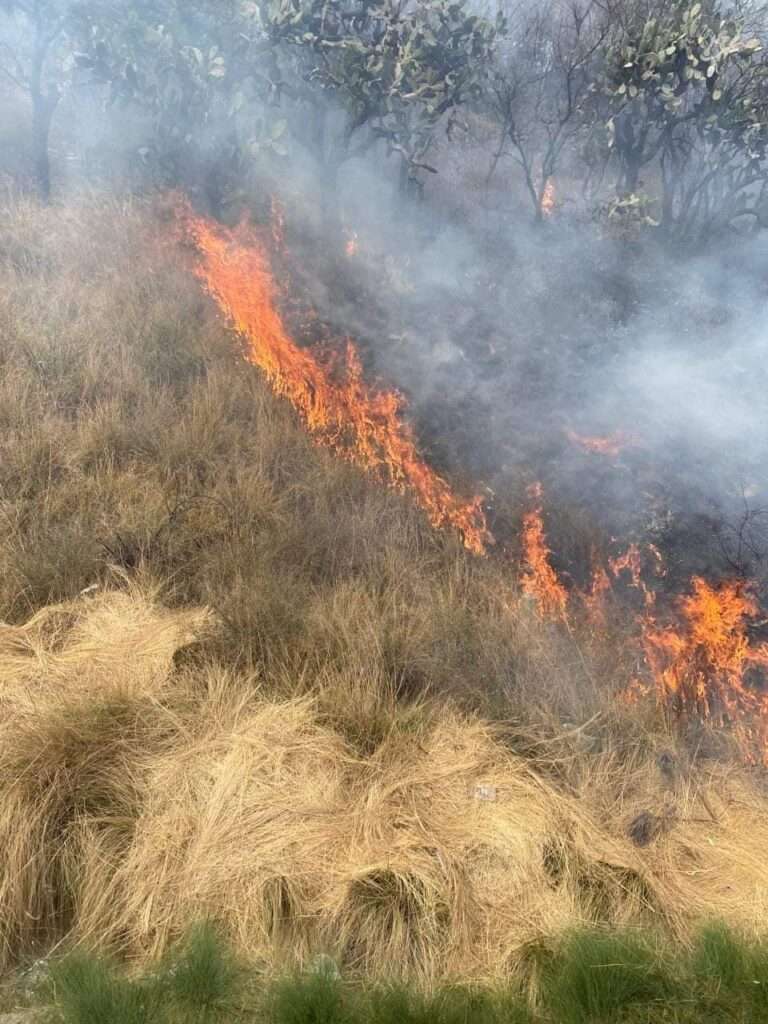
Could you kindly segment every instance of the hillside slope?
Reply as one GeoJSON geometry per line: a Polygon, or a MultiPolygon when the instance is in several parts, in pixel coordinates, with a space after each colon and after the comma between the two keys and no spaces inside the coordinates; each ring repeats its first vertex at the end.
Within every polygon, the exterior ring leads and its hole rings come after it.
{"type": "Polygon", "coordinates": [[[683,941],[700,921],[718,916],[754,935],[764,926],[768,889],[766,800],[746,771],[693,755],[667,734],[651,709],[631,709],[616,698],[632,677],[632,659],[619,625],[602,637],[540,621],[502,558],[474,558],[449,535],[435,532],[411,503],[311,443],[289,409],[271,396],[147,206],[92,198],[47,211],[22,202],[4,210],[0,226],[0,693],[0,955],[5,967],[66,937],[87,940],[142,960],[161,952],[203,913],[219,921],[239,947],[270,968],[330,951],[349,970],[376,976],[396,969],[417,979],[529,977],[533,950],[578,924],[650,924],[683,941]]]}

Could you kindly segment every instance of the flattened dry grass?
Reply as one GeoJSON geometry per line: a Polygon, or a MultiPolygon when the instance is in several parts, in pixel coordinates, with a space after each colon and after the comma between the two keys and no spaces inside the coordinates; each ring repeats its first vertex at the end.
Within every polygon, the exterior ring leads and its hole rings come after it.
{"type": "Polygon", "coordinates": [[[290,411],[267,393],[144,204],[91,199],[56,210],[22,203],[3,209],[0,231],[0,849],[0,960],[5,966],[60,941],[109,949],[140,962],[164,953],[202,914],[213,919],[237,948],[271,971],[329,953],[356,976],[399,974],[426,988],[445,979],[517,979],[534,994],[544,985],[546,955],[559,936],[584,923],[621,928],[649,922],[687,943],[700,920],[715,915],[755,935],[766,917],[766,799],[743,773],[690,765],[666,736],[611,700],[633,668],[617,637],[610,677],[589,635],[543,623],[518,595],[507,565],[466,555],[454,537],[434,533],[410,503],[310,444],[290,411]]]}
{"type": "Polygon", "coordinates": [[[164,609],[151,585],[125,579],[117,589],[96,591],[0,632],[0,673],[3,713],[0,731],[0,914],[5,964],[61,941],[107,949],[142,963],[162,955],[203,915],[216,923],[235,947],[270,973],[330,953],[351,975],[372,978],[396,975],[428,987],[444,980],[516,979],[533,993],[543,984],[539,949],[551,948],[558,936],[585,922],[618,928],[653,925],[685,943],[700,922],[715,915],[756,936],[766,919],[765,801],[744,779],[710,775],[666,791],[646,758],[631,766],[606,753],[583,769],[580,790],[566,785],[511,750],[502,728],[442,701],[400,707],[366,747],[338,716],[338,692],[327,710],[323,693],[288,696],[273,694],[258,676],[211,664],[180,663],[176,653],[220,627],[207,609],[164,609]],[[666,825],[642,848],[629,837],[626,824],[654,799],[667,807],[666,825]],[[699,818],[702,787],[712,818],[699,818]]]}

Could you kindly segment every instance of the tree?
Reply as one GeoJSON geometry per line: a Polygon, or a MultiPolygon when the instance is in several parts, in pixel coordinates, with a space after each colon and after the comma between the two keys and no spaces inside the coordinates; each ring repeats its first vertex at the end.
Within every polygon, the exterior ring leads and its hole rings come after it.
{"type": "Polygon", "coordinates": [[[263,133],[254,130],[249,103],[253,93],[264,87],[255,85],[253,45],[244,30],[249,26],[238,0],[103,0],[0,0],[0,10],[5,15],[4,38],[0,44],[0,75],[30,96],[35,174],[41,195],[48,200],[51,190],[49,139],[52,120],[60,103],[76,84],[103,85],[108,103],[139,108],[151,123],[146,154],[152,154],[166,182],[177,183],[202,161],[202,152],[216,153],[209,162],[207,184],[214,207],[222,191],[220,176],[243,160],[247,144],[277,147],[279,134],[271,124],[263,133]],[[250,130],[239,137],[237,119],[250,119],[250,130]]]}
{"type": "Polygon", "coordinates": [[[220,212],[226,178],[242,167],[247,145],[255,141],[252,130],[247,139],[237,118],[252,97],[252,44],[244,30],[248,23],[241,15],[241,4],[235,0],[136,0],[126,7],[117,0],[92,0],[81,7],[81,36],[88,41],[84,52],[78,56],[78,64],[95,79],[109,87],[109,103],[125,108],[139,108],[148,119],[150,129],[144,154],[151,157],[165,184],[189,183],[204,165],[205,186],[214,212],[220,212]]]}
{"type": "Polygon", "coordinates": [[[763,217],[768,179],[768,66],[762,57],[760,40],[746,37],[743,22],[722,16],[717,3],[677,3],[629,7],[622,17],[613,17],[616,32],[605,50],[602,90],[608,101],[609,146],[619,167],[618,192],[629,195],[637,192],[644,168],[655,168],[661,180],[662,226],[680,240],[699,241],[703,233],[727,226],[740,216],[763,217]]]}
{"type": "Polygon", "coordinates": [[[489,92],[490,113],[499,130],[499,142],[491,162],[488,177],[490,181],[501,158],[509,153],[521,168],[536,220],[542,220],[545,194],[563,155],[582,130],[585,110],[590,100],[596,56],[607,34],[607,26],[595,0],[549,0],[533,9],[523,6],[513,19],[507,48],[503,50],[491,76],[489,92]]]}
{"type": "Polygon", "coordinates": [[[383,140],[389,153],[399,154],[402,188],[421,190],[421,172],[436,173],[426,159],[437,130],[477,89],[494,44],[497,27],[469,10],[464,0],[263,0],[255,7],[274,50],[273,83],[278,95],[286,94],[320,106],[314,143],[332,188],[343,161],[366,152],[376,141],[383,140]],[[327,99],[332,97],[343,115],[338,130],[333,132],[334,113],[327,99]],[[293,62],[290,74],[285,73],[286,59],[293,62]]]}
{"type": "Polygon", "coordinates": [[[0,0],[0,11],[4,16],[5,39],[0,40],[0,74],[30,98],[32,110],[32,149],[36,182],[41,195],[47,202],[51,193],[51,176],[49,152],[49,138],[54,115],[62,99],[72,86],[76,69],[75,52],[75,5],[65,0],[0,0]]]}

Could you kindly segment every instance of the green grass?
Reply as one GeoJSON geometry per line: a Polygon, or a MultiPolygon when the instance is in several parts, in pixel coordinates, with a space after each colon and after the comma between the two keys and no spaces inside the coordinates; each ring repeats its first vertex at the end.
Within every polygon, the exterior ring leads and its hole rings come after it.
{"type": "Polygon", "coordinates": [[[192,1024],[222,1022],[262,1024],[609,1024],[758,1024],[768,1020],[768,948],[763,943],[747,941],[717,922],[701,930],[691,950],[662,947],[650,934],[585,931],[571,934],[550,952],[532,1008],[513,987],[449,987],[426,993],[403,985],[363,984],[340,976],[330,961],[274,980],[238,962],[211,926],[199,925],[155,970],[130,978],[111,961],[77,951],[52,965],[50,982],[38,992],[38,1001],[52,1004],[51,1019],[70,1024],[192,1024]]]}
{"type": "Polygon", "coordinates": [[[123,978],[110,963],[81,954],[74,954],[53,967],[52,978],[56,1001],[62,1020],[70,1024],[134,1024],[163,1019],[164,1011],[161,988],[157,985],[143,980],[133,981],[123,978]]]}
{"type": "Polygon", "coordinates": [[[561,1024],[587,1024],[591,1021],[619,1019],[634,1007],[662,1006],[678,993],[670,975],[664,970],[654,948],[641,937],[631,934],[603,934],[595,932],[582,932],[567,937],[559,954],[552,966],[545,988],[547,999],[556,1020],[561,1024]]]}
{"type": "Polygon", "coordinates": [[[207,924],[201,924],[193,930],[172,962],[167,974],[167,988],[172,1003],[183,1011],[186,1020],[205,1022],[227,1009],[233,998],[237,996],[242,978],[242,970],[227,946],[220,942],[213,927],[207,924]]]}
{"type": "Polygon", "coordinates": [[[764,943],[744,944],[725,925],[717,923],[709,926],[700,933],[692,957],[692,967],[697,987],[706,997],[713,1019],[719,1019],[714,1014],[726,1015],[722,1019],[732,1019],[726,1016],[734,1007],[741,1007],[744,1020],[768,1020],[768,946],[764,943]]]}

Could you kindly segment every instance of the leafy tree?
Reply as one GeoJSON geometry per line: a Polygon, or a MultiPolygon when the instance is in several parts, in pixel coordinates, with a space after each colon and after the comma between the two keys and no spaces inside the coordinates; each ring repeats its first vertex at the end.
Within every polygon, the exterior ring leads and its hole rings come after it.
{"type": "Polygon", "coordinates": [[[125,107],[139,108],[149,120],[150,129],[144,156],[151,159],[166,183],[188,183],[191,176],[205,166],[205,183],[212,206],[218,212],[227,180],[242,173],[249,145],[255,146],[259,135],[262,146],[276,145],[278,132],[265,137],[253,125],[251,102],[259,90],[253,69],[253,42],[246,33],[247,22],[241,15],[241,3],[231,0],[135,0],[126,7],[117,0],[92,0],[82,8],[82,29],[88,45],[78,62],[97,80],[109,86],[109,102],[125,107]]]}
{"type": "Polygon", "coordinates": [[[264,95],[264,84],[254,72],[256,43],[245,32],[249,25],[237,0],[61,0],[0,0],[4,31],[0,45],[0,75],[27,94],[32,104],[32,134],[36,178],[41,194],[48,199],[51,189],[49,142],[52,119],[63,98],[78,84],[103,85],[108,104],[139,108],[150,124],[144,157],[152,161],[165,180],[175,183],[191,176],[209,153],[206,185],[214,206],[222,194],[225,173],[232,177],[241,172],[250,153],[257,148],[279,150],[280,125],[254,123],[252,99],[264,95]]]}
{"type": "Polygon", "coordinates": [[[615,19],[618,30],[606,48],[601,88],[608,101],[608,145],[619,167],[618,189],[621,194],[637,193],[643,169],[656,169],[661,180],[662,225],[682,240],[694,241],[715,228],[723,228],[742,215],[763,219],[768,183],[768,66],[762,56],[760,39],[746,37],[743,22],[721,16],[717,3],[688,5],[680,2],[629,12],[629,17],[615,19]]]}
{"type": "Polygon", "coordinates": [[[469,11],[466,0],[262,0],[253,7],[273,47],[272,83],[276,93],[314,104],[317,116],[314,146],[331,186],[343,161],[366,152],[379,140],[400,157],[402,187],[421,189],[421,172],[436,172],[426,160],[436,132],[466,100],[476,93],[494,43],[498,26],[469,11]],[[327,99],[332,96],[342,114],[341,123],[334,132],[334,116],[327,99]]]}

